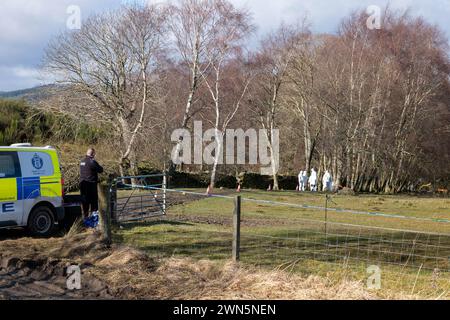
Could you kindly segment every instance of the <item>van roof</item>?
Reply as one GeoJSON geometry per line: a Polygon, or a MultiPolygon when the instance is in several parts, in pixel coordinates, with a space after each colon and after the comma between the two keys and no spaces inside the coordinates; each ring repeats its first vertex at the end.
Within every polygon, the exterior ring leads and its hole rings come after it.
{"type": "Polygon", "coordinates": [[[42,147],[32,146],[26,146],[12,145],[10,146],[0,146],[0,150],[5,150],[18,151],[16,150],[25,151],[29,151],[38,150],[43,151],[47,150],[47,151],[51,150],[55,150],[53,147],[49,146],[42,147]]]}

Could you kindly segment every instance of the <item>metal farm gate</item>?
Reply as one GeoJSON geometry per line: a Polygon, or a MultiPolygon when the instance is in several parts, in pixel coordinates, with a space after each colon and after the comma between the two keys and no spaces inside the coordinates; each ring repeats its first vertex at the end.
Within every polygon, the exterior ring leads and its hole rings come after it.
{"type": "Polygon", "coordinates": [[[112,217],[113,222],[136,221],[154,217],[158,217],[166,215],[166,198],[167,178],[166,174],[153,174],[151,175],[121,177],[115,178],[112,182],[110,189],[110,194],[112,217]]]}

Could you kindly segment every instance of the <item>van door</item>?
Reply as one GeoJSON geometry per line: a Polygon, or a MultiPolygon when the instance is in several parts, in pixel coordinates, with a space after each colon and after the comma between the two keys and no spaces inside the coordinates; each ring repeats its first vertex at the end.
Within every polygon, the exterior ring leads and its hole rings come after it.
{"type": "Polygon", "coordinates": [[[0,151],[0,227],[4,227],[17,226],[21,225],[23,216],[23,206],[22,195],[23,193],[22,180],[19,160],[18,157],[17,152],[9,151],[0,151]]]}

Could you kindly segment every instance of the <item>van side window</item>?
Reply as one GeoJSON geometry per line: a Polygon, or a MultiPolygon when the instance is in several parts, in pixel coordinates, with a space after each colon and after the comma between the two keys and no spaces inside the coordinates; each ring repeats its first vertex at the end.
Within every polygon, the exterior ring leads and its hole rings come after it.
{"type": "Polygon", "coordinates": [[[30,177],[53,176],[54,172],[53,162],[50,155],[44,152],[26,151],[22,152],[18,152],[18,156],[22,173],[22,177],[30,177]]]}
{"type": "Polygon", "coordinates": [[[19,176],[18,163],[17,158],[17,154],[10,152],[0,152],[0,179],[3,178],[14,178],[19,176]]]}

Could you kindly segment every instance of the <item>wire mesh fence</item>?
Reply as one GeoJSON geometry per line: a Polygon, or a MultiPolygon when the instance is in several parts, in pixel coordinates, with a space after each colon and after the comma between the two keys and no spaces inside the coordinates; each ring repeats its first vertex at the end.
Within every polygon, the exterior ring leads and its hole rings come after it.
{"type": "MultiPolygon", "coordinates": [[[[332,201],[326,206],[282,202],[256,198],[251,194],[245,192],[240,194],[242,198],[238,248],[241,262],[264,267],[314,272],[327,266],[335,270],[345,267],[365,268],[371,265],[376,265],[396,273],[393,279],[406,279],[411,282],[421,281],[427,276],[427,283],[433,283],[437,279],[450,289],[450,223],[442,215],[412,216],[379,212],[366,212],[359,210],[347,210],[334,207],[332,201]]],[[[236,227],[233,223],[233,215],[236,211],[235,203],[236,195],[234,191],[222,191],[217,194],[210,195],[194,190],[184,190],[166,189],[156,186],[147,186],[138,192],[165,192],[166,215],[140,222],[129,222],[120,233],[121,240],[135,245],[158,257],[182,256],[199,259],[226,260],[232,258],[233,244],[236,240],[236,227]]]]}
{"type": "Polygon", "coordinates": [[[387,264],[405,267],[420,268],[432,270],[437,269],[448,272],[449,268],[450,244],[450,236],[444,234],[424,233],[383,228],[378,228],[331,222],[326,223],[314,220],[298,219],[288,228],[273,230],[255,230],[244,228],[241,232],[241,256],[246,257],[258,256],[257,261],[263,264],[266,260],[270,264],[274,264],[269,256],[274,256],[279,263],[295,259],[304,258],[328,262],[363,261],[372,264],[383,265],[387,264]]]}
{"type": "Polygon", "coordinates": [[[241,232],[241,256],[243,260],[251,260],[260,265],[270,265],[281,264],[302,259],[342,264],[355,263],[396,266],[396,267],[428,270],[432,271],[437,270],[448,273],[450,269],[449,259],[450,255],[450,233],[444,231],[450,231],[450,224],[444,219],[440,219],[420,217],[420,220],[426,221],[428,229],[438,230],[440,232],[432,232],[404,229],[405,221],[412,222],[419,230],[424,222],[419,222],[418,216],[409,218],[403,215],[367,212],[326,207],[313,206],[315,213],[308,210],[308,206],[251,199],[243,199],[244,222],[241,232]],[[256,219],[251,213],[257,211],[263,203],[265,211],[275,212],[271,219],[265,221],[256,219]],[[276,212],[290,212],[287,214],[276,214],[276,212]],[[246,222],[246,211],[250,216],[246,222]],[[258,224],[252,226],[252,221],[258,224]]]}

